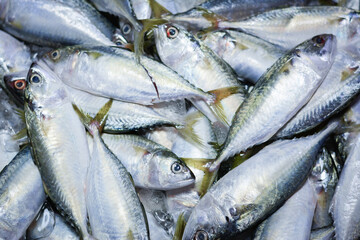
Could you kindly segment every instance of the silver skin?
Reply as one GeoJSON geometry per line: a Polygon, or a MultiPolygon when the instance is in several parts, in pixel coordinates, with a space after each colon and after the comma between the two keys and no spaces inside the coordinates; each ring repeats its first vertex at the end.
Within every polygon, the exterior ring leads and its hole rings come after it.
{"type": "Polygon", "coordinates": [[[256,232],[254,240],[286,240],[290,239],[303,240],[309,240],[311,230],[311,226],[317,199],[315,191],[313,186],[311,180],[307,180],[303,186],[287,200],[281,208],[280,208],[261,224],[256,232]]]}
{"type": "Polygon", "coordinates": [[[260,0],[209,0],[183,13],[179,13],[171,16],[165,17],[172,22],[185,26],[187,29],[196,30],[204,29],[212,27],[217,27],[218,23],[225,19],[230,20],[239,20],[249,16],[279,7],[302,5],[304,5],[306,1],[302,0],[289,1],[283,0],[268,0],[264,1],[260,0]]]}
{"type": "Polygon", "coordinates": [[[305,181],[316,159],[316,155],[329,133],[331,133],[338,124],[334,121],[323,131],[317,134],[307,137],[290,140],[283,140],[277,141],[267,146],[261,150],[255,155],[229,172],[212,186],[208,192],[201,199],[197,206],[193,209],[184,231],[183,240],[217,239],[223,236],[230,236],[243,231],[262,220],[281,206],[305,181]]]}
{"type": "Polygon", "coordinates": [[[42,58],[49,66],[67,85],[93,94],[118,100],[146,105],[151,105],[155,103],[186,98],[193,99],[203,99],[201,100],[212,102],[213,96],[202,91],[196,88],[179,76],[173,71],[160,63],[144,56],[140,58],[140,64],[136,63],[135,54],[126,50],[113,47],[96,47],[90,48],[68,47],[53,51],[42,58]]]}
{"type": "Polygon", "coordinates": [[[88,210],[89,218],[93,236],[97,239],[107,240],[112,239],[133,239],[142,240],[149,239],[145,213],[142,208],[141,204],[137,195],[130,175],[119,159],[114,155],[101,138],[99,133],[95,127],[91,125],[90,130],[94,137],[94,141],[90,164],[87,175],[87,198],[86,205],[88,210]]]}
{"type": "Polygon", "coordinates": [[[282,9],[271,10],[238,22],[228,22],[224,21],[219,23],[219,28],[228,28],[241,30],[252,35],[254,35],[272,43],[278,45],[287,49],[291,49],[300,43],[316,35],[323,34],[332,34],[337,37],[339,46],[346,46],[353,41],[357,41],[359,29],[359,15],[353,10],[341,7],[319,6],[310,6],[308,7],[294,7],[282,9]]]}
{"type": "Polygon", "coordinates": [[[145,19],[149,19],[151,18],[152,10],[150,6],[150,0],[130,0],[131,4],[132,7],[136,17],[139,20],[145,19]]]}
{"type": "Polygon", "coordinates": [[[332,226],[328,227],[327,227],[320,229],[311,231],[310,240],[330,240],[334,239],[335,231],[334,227],[332,226]]]}
{"type": "Polygon", "coordinates": [[[112,36],[114,32],[115,28],[105,17],[101,15],[97,9],[95,7],[85,0],[55,0],[55,1],[68,5],[73,8],[78,10],[88,18],[89,18],[92,23],[108,38],[111,39],[112,36]]]}
{"type": "MultiPolygon", "coordinates": [[[[147,106],[119,101],[114,100],[110,109],[108,115],[103,131],[110,133],[116,133],[137,130],[145,128],[150,128],[163,125],[168,126],[175,126],[180,127],[184,124],[182,119],[169,118],[165,115],[162,115],[158,113],[151,108],[147,106]]],[[[98,113],[99,109],[109,101],[109,99],[91,94],[69,87],[68,91],[71,96],[73,103],[75,104],[86,113],[93,117],[98,113]]]]}
{"type": "Polygon", "coordinates": [[[27,230],[26,233],[26,239],[31,240],[45,239],[48,240],[80,240],[80,238],[73,228],[58,214],[54,212],[51,208],[43,208],[39,214],[27,230]]]}
{"type": "Polygon", "coordinates": [[[32,66],[29,72],[25,94],[25,115],[28,134],[33,148],[35,160],[39,168],[45,189],[47,194],[55,204],[58,209],[63,213],[79,232],[81,237],[85,239],[91,238],[87,230],[87,214],[85,200],[85,187],[86,173],[90,157],[87,142],[85,129],[79,118],[73,108],[71,101],[61,80],[42,62],[38,62],[32,66]]]}
{"type": "Polygon", "coordinates": [[[32,159],[30,146],[25,146],[0,173],[0,204],[1,208],[0,215],[0,233],[1,239],[12,240],[18,240],[25,232],[28,227],[36,216],[40,209],[46,198],[41,179],[40,174],[32,159]]]}
{"type": "Polygon", "coordinates": [[[93,23],[91,18],[82,12],[80,8],[75,8],[70,5],[65,4],[60,1],[52,0],[40,0],[35,2],[32,0],[0,0],[0,26],[8,32],[21,39],[40,45],[49,46],[74,45],[78,44],[83,45],[114,45],[108,37],[93,23]]]}
{"type": "Polygon", "coordinates": [[[326,76],[334,60],[336,45],[336,38],[332,35],[326,34],[317,36],[299,45],[281,58],[262,76],[236,113],[223,148],[218,157],[211,167],[212,170],[218,168],[221,162],[238,153],[244,151],[253,146],[264,142],[268,140],[307,103],[313,94],[326,76]]]}
{"type": "Polygon", "coordinates": [[[27,46],[10,35],[0,30],[0,85],[4,87],[3,76],[7,73],[11,73],[30,69],[31,62],[31,58],[30,51],[27,46]]]}
{"type": "Polygon", "coordinates": [[[283,138],[292,136],[312,129],[343,109],[357,96],[360,90],[360,68],[359,70],[360,62],[357,57],[351,56],[348,52],[340,51],[336,54],[334,63],[325,79],[306,105],[273,137],[276,138],[283,138]]]}
{"type": "Polygon", "coordinates": [[[140,31],[141,30],[141,26],[137,21],[134,15],[130,0],[91,0],[91,1],[96,7],[99,11],[107,12],[113,15],[126,18],[133,26],[136,30],[136,31],[140,31]]]}
{"type": "Polygon", "coordinates": [[[206,1],[207,0],[158,0],[157,2],[167,9],[168,10],[173,14],[184,12],[199,5],[200,4],[206,1]]]}
{"type": "Polygon", "coordinates": [[[338,179],[336,167],[333,163],[332,157],[327,149],[323,148],[318,155],[318,159],[312,171],[311,175],[314,180],[314,186],[316,191],[317,197],[317,202],[312,225],[312,229],[318,229],[326,227],[332,225],[333,221],[329,213],[329,210],[335,191],[336,184],[338,183],[338,179]]]}
{"type": "MultiPolygon", "coordinates": [[[[158,53],[162,62],[175,71],[192,84],[206,92],[218,89],[232,87],[239,87],[238,92],[227,97],[221,100],[219,100],[225,115],[225,123],[230,124],[237,109],[243,101],[245,97],[245,86],[238,80],[236,75],[229,65],[216,55],[212,50],[208,48],[197,39],[184,28],[178,25],[170,24],[163,24],[154,29],[155,40],[158,53]],[[171,31],[175,31],[175,35],[169,35],[171,31]]],[[[212,109],[216,113],[217,117],[216,109],[212,109]]]]}
{"type": "Polygon", "coordinates": [[[354,239],[358,239],[360,235],[360,217],[358,213],[360,208],[360,194],[358,181],[360,172],[359,164],[360,154],[360,138],[357,134],[357,138],[354,143],[347,158],[343,169],[340,176],[339,181],[336,187],[335,194],[333,198],[333,203],[331,207],[331,210],[334,221],[335,232],[335,236],[337,240],[354,239]]]}
{"type": "Polygon", "coordinates": [[[227,62],[235,71],[237,75],[253,83],[255,83],[267,69],[273,65],[278,58],[285,54],[285,51],[281,48],[263,40],[245,33],[228,30],[221,30],[207,33],[201,36],[201,40],[205,45],[213,50],[216,54],[227,62]]]}
{"type": "MultiPolygon", "coordinates": [[[[136,187],[160,190],[168,190],[175,189],[190,185],[195,182],[195,178],[193,174],[183,161],[168,149],[160,145],[145,138],[139,136],[127,134],[116,135],[110,134],[102,134],[102,139],[108,147],[121,162],[130,174],[136,187]]],[[[89,140],[90,150],[92,147],[93,143],[89,140]]]]}

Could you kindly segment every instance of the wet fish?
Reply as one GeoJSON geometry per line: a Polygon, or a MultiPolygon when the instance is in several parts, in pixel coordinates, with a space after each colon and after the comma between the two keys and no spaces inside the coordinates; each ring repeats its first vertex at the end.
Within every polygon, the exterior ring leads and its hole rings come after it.
{"type": "Polygon", "coordinates": [[[140,239],[142,240],[149,239],[145,213],[135,191],[135,187],[129,173],[121,162],[107,146],[100,136],[97,128],[100,122],[88,122],[87,127],[94,139],[93,148],[91,155],[91,160],[87,175],[87,198],[86,205],[88,210],[89,220],[93,236],[98,239],[140,239]]]}
{"type": "Polygon", "coordinates": [[[72,87],[97,95],[127,102],[131,102],[146,105],[151,105],[155,103],[186,98],[193,99],[203,99],[210,102],[213,100],[213,96],[202,91],[194,87],[170,69],[158,62],[146,57],[141,57],[140,65],[136,63],[135,54],[126,50],[114,47],[96,47],[90,48],[68,47],[53,51],[44,57],[45,61],[54,72],[67,84],[72,87]]]}
{"type": "Polygon", "coordinates": [[[332,34],[336,36],[338,40],[338,45],[342,47],[348,45],[352,42],[357,42],[358,36],[359,17],[357,12],[351,9],[341,7],[319,6],[311,6],[307,7],[295,7],[271,10],[238,22],[228,22],[224,21],[219,23],[219,28],[225,28],[238,29],[261,38],[274,44],[276,44],[287,49],[291,49],[300,43],[316,35],[323,34],[332,34]]]}
{"type": "Polygon", "coordinates": [[[160,190],[167,190],[179,188],[190,185],[195,182],[195,178],[193,174],[189,169],[184,162],[168,149],[156,143],[139,136],[127,134],[116,135],[108,134],[102,134],[102,139],[107,146],[121,162],[131,175],[136,187],[146,188],[160,190]]]}
{"type": "Polygon", "coordinates": [[[360,76],[358,68],[360,63],[359,59],[345,52],[340,52],[336,54],[334,63],[328,74],[320,86],[307,104],[273,137],[278,138],[290,137],[303,132],[309,131],[345,108],[360,92],[360,76]]]}
{"type": "Polygon", "coordinates": [[[87,142],[85,130],[73,108],[71,101],[62,82],[43,62],[39,62],[31,67],[27,80],[27,86],[25,92],[25,115],[29,138],[34,151],[35,160],[39,168],[44,185],[47,194],[57,207],[67,218],[79,232],[81,237],[85,239],[91,238],[87,230],[87,214],[85,200],[85,179],[90,157],[87,142]]]}
{"type": "Polygon", "coordinates": [[[31,56],[29,48],[24,44],[5,32],[0,30],[0,85],[4,88],[3,78],[4,74],[27,70],[30,68],[31,60],[31,56]]]}
{"type": "Polygon", "coordinates": [[[332,35],[320,35],[302,43],[277,61],[259,80],[247,98],[240,106],[234,118],[223,148],[216,161],[211,168],[213,170],[217,168],[221,162],[232,156],[253,146],[264,142],[271,138],[310,98],[326,76],[334,60],[336,45],[336,38],[332,35]]]}
{"type": "Polygon", "coordinates": [[[326,227],[332,225],[333,221],[329,213],[329,208],[335,192],[335,188],[338,181],[337,171],[330,154],[326,148],[323,148],[320,152],[316,163],[311,174],[311,175],[314,180],[314,186],[316,191],[317,197],[317,203],[315,211],[312,225],[312,229],[318,229],[326,227]]]}
{"type": "Polygon", "coordinates": [[[223,59],[236,71],[237,75],[253,83],[257,81],[266,70],[274,64],[276,60],[286,53],[283,49],[279,47],[254,36],[245,33],[229,30],[219,30],[201,35],[201,41],[210,48],[223,59]]]}
{"type": "Polygon", "coordinates": [[[334,220],[335,234],[335,238],[339,240],[346,239],[355,239],[359,238],[360,234],[359,224],[360,222],[360,218],[357,213],[360,205],[359,198],[359,185],[357,181],[360,173],[358,161],[359,161],[359,149],[360,139],[358,135],[346,160],[345,164],[340,176],[339,181],[336,187],[335,194],[333,198],[333,203],[330,209],[334,220]]]}
{"type": "Polygon", "coordinates": [[[0,215],[0,233],[1,239],[18,240],[25,232],[28,227],[36,216],[45,200],[45,194],[39,172],[32,159],[30,146],[25,146],[14,158],[0,173],[0,204],[1,208],[0,215]]]}
{"type": "Polygon", "coordinates": [[[334,239],[335,233],[334,228],[333,226],[329,226],[324,228],[312,231],[311,232],[310,240],[329,240],[334,239]]]}
{"type": "Polygon", "coordinates": [[[217,239],[223,236],[229,237],[250,227],[262,220],[282,205],[303,183],[306,179],[316,159],[316,155],[326,138],[326,136],[334,130],[338,124],[334,121],[327,129],[317,134],[308,137],[290,140],[281,140],[273,143],[265,147],[252,157],[229,172],[212,186],[208,192],[204,195],[197,206],[193,209],[184,231],[183,240],[193,239],[197,240],[204,239],[217,239]]]}
{"type": "Polygon", "coordinates": [[[283,206],[274,213],[259,226],[255,236],[254,240],[266,239],[270,240],[271,239],[285,240],[290,239],[305,240],[309,240],[310,236],[312,220],[316,204],[317,197],[313,186],[310,180],[307,180],[303,186],[287,200],[283,206]],[[298,216],[295,219],[294,216],[298,216]]]}
{"type": "Polygon", "coordinates": [[[209,28],[214,27],[218,27],[220,22],[223,20],[239,20],[244,18],[264,11],[273,9],[277,7],[281,7],[299,5],[304,5],[306,1],[302,0],[291,1],[291,2],[283,0],[269,0],[265,1],[257,0],[234,0],[230,1],[214,0],[209,0],[183,13],[176,14],[172,16],[164,17],[172,22],[177,23],[184,26],[188,29],[196,30],[209,28]]]}
{"type": "MultiPolygon", "coordinates": [[[[192,35],[184,28],[178,25],[172,24],[163,24],[154,30],[155,40],[158,53],[163,63],[175,71],[195,86],[206,92],[214,92],[222,89],[222,93],[217,93],[225,96],[221,99],[217,98],[218,104],[212,108],[213,111],[219,119],[228,124],[232,121],[235,111],[243,101],[245,97],[245,86],[238,80],[236,75],[229,65],[217,56],[212,50],[208,48],[192,35]]],[[[216,120],[210,119],[213,123],[216,120]]]]}
{"type": "Polygon", "coordinates": [[[87,45],[115,45],[111,41],[105,34],[102,29],[97,27],[92,21],[93,19],[83,12],[86,8],[79,9],[70,4],[65,4],[64,1],[50,0],[40,0],[35,2],[31,0],[2,0],[0,3],[0,27],[18,38],[40,45],[49,46],[74,45],[78,44],[87,45]]]}

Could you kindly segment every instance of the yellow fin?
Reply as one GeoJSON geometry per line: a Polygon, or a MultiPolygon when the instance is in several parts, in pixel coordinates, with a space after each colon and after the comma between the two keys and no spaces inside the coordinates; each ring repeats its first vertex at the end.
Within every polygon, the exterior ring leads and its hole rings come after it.
{"type": "Polygon", "coordinates": [[[91,116],[87,114],[86,114],[74,104],[73,103],[73,107],[75,111],[79,116],[81,121],[92,135],[93,133],[93,128],[95,125],[99,132],[101,132],[105,124],[108,114],[109,111],[112,105],[113,100],[111,98],[98,112],[94,118],[91,118],[91,116]]]}
{"type": "Polygon", "coordinates": [[[154,18],[160,18],[165,15],[168,15],[173,14],[170,11],[160,4],[155,0],[150,0],[150,6],[152,10],[153,19],[154,18]]]}
{"type": "Polygon", "coordinates": [[[183,235],[186,224],[184,216],[184,213],[181,213],[178,218],[177,221],[177,222],[173,238],[172,240],[181,240],[183,235]]]}
{"type": "Polygon", "coordinates": [[[12,136],[12,139],[15,140],[19,140],[27,136],[27,128],[23,128],[23,129],[19,131],[19,132],[12,136]]]}
{"type": "Polygon", "coordinates": [[[197,111],[187,115],[185,118],[185,126],[182,128],[177,128],[178,131],[181,136],[187,141],[194,144],[202,149],[206,148],[205,147],[205,144],[199,136],[195,133],[194,126],[203,115],[199,112],[197,111]]]}
{"type": "Polygon", "coordinates": [[[134,46],[136,62],[139,63],[140,61],[140,57],[143,55],[144,51],[144,39],[146,32],[147,32],[152,29],[157,27],[158,26],[167,22],[169,21],[162,19],[144,19],[146,20],[141,20],[143,27],[141,31],[137,33],[136,31],[135,36],[134,46]]]}

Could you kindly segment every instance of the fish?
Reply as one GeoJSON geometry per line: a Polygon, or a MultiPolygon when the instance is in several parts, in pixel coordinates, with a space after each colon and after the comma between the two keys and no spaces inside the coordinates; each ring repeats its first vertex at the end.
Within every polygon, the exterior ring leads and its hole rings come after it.
{"type": "MultiPolygon", "coordinates": [[[[190,185],[195,182],[195,178],[193,174],[183,161],[172,152],[164,147],[143,137],[129,134],[116,135],[103,133],[101,137],[107,146],[121,162],[131,175],[136,187],[159,190],[166,190],[175,189],[190,185]],[[141,164],[142,168],[138,168],[141,164]]],[[[91,149],[92,144],[88,141],[91,149]]]]}
{"type": "Polygon", "coordinates": [[[184,240],[193,239],[197,240],[204,239],[217,239],[225,236],[230,237],[254,225],[265,218],[277,209],[294,193],[300,188],[307,178],[316,159],[317,154],[328,135],[339,125],[336,121],[329,124],[326,129],[314,135],[297,139],[287,140],[280,140],[266,146],[256,154],[240,165],[229,172],[214,184],[201,199],[197,205],[193,210],[187,222],[182,239],[184,240]]]}
{"type": "Polygon", "coordinates": [[[154,29],[155,41],[158,53],[162,62],[182,76],[185,79],[198,88],[206,92],[213,92],[217,96],[216,100],[217,104],[210,106],[212,113],[205,113],[208,118],[215,124],[218,122],[222,122],[224,126],[224,133],[218,133],[219,142],[223,142],[230,124],[237,109],[244,100],[246,95],[245,86],[238,80],[236,75],[232,68],[198,40],[181,26],[174,24],[163,24],[154,29]]]}
{"type": "Polygon", "coordinates": [[[213,96],[198,89],[193,86],[170,69],[158,62],[144,56],[140,58],[141,65],[136,63],[135,54],[126,50],[114,47],[99,46],[90,48],[84,47],[68,47],[55,50],[44,56],[43,59],[47,64],[60,78],[63,82],[72,87],[81,90],[97,95],[117,100],[145,105],[151,105],[155,103],[186,98],[193,99],[202,99],[208,102],[213,102],[213,96]]]}
{"type": "Polygon", "coordinates": [[[358,36],[359,17],[357,12],[351,9],[333,6],[306,6],[304,7],[293,7],[282,9],[271,10],[248,18],[241,21],[230,22],[226,21],[220,22],[218,27],[222,29],[226,28],[241,30],[249,34],[254,35],[272,43],[287,49],[291,49],[300,43],[316,35],[323,34],[333,34],[337,38],[339,47],[343,47],[357,42],[358,36]]]}
{"type": "Polygon", "coordinates": [[[0,173],[0,204],[1,208],[0,215],[0,235],[2,239],[17,240],[26,232],[26,230],[40,210],[46,198],[39,171],[33,160],[31,153],[31,147],[28,145],[22,149],[0,173]]]}
{"type": "Polygon", "coordinates": [[[218,27],[223,20],[239,20],[249,16],[279,7],[299,5],[303,5],[307,2],[303,0],[290,1],[280,0],[260,1],[262,0],[248,0],[244,1],[240,0],[227,1],[217,0],[208,0],[197,6],[183,13],[180,13],[173,15],[163,17],[173,23],[176,23],[184,26],[190,30],[199,30],[218,27]]]}
{"type": "Polygon", "coordinates": [[[359,59],[345,52],[340,52],[339,50],[335,57],[334,63],[331,69],[320,86],[316,91],[307,104],[283,127],[276,134],[273,138],[287,138],[311,130],[335,114],[340,112],[349,105],[355,97],[359,95],[360,89],[359,59]]]}
{"type": "Polygon", "coordinates": [[[103,108],[99,110],[99,114],[93,119],[88,118],[77,108],[75,108],[85,126],[93,137],[93,149],[91,153],[91,161],[87,173],[86,188],[86,207],[88,211],[89,220],[93,236],[97,239],[137,239],[142,240],[149,239],[149,235],[146,216],[140,201],[135,190],[135,186],[129,173],[121,162],[111,150],[107,146],[100,135],[102,123],[106,120],[106,113],[111,106],[111,99],[103,108]]]}
{"type": "Polygon", "coordinates": [[[29,71],[25,93],[25,118],[29,137],[34,154],[35,161],[38,166],[46,193],[55,204],[57,208],[75,228],[79,233],[82,239],[92,239],[87,229],[87,214],[85,198],[85,186],[86,174],[90,158],[87,142],[85,129],[73,108],[71,101],[61,80],[49,69],[45,63],[41,62],[34,63],[29,71]]]}
{"type": "Polygon", "coordinates": [[[150,6],[150,0],[130,0],[131,5],[133,9],[135,15],[138,20],[149,19],[150,19],[152,14],[152,10],[150,6]]]}
{"type": "Polygon", "coordinates": [[[332,35],[318,35],[306,41],[290,51],[276,62],[258,81],[249,95],[240,106],[237,111],[232,122],[227,138],[217,159],[210,168],[212,172],[219,167],[220,163],[237,153],[244,151],[253,146],[264,142],[268,140],[288,121],[293,117],[310,98],[326,76],[330,69],[334,60],[336,48],[336,37],[332,35]]]}
{"type": "Polygon", "coordinates": [[[103,31],[103,23],[101,29],[93,23],[93,14],[87,15],[84,11],[89,8],[74,8],[74,5],[64,4],[65,1],[49,0],[40,0],[35,2],[31,0],[2,0],[0,3],[0,27],[15,36],[26,41],[31,42],[35,44],[53,47],[58,47],[62,45],[74,45],[78,44],[85,45],[115,45],[103,31]]]}
{"type": "Polygon", "coordinates": [[[6,74],[11,73],[22,71],[26,71],[29,69],[32,62],[31,57],[30,49],[26,45],[10,35],[5,32],[0,30],[0,86],[5,87],[3,80],[3,76],[6,74]]]}
{"type": "Polygon", "coordinates": [[[311,231],[311,233],[310,240],[329,240],[334,239],[335,231],[333,226],[328,226],[330,227],[327,227],[316,230],[311,231]]]}
{"type": "Polygon", "coordinates": [[[311,226],[317,199],[315,191],[313,186],[311,180],[307,180],[304,185],[285,202],[284,205],[263,222],[261,224],[256,231],[254,240],[267,239],[290,239],[307,240],[310,238],[311,226]],[[294,216],[298,216],[295,219],[294,216]]]}
{"type": "Polygon", "coordinates": [[[359,200],[358,193],[359,195],[357,179],[359,178],[359,166],[358,162],[359,158],[359,149],[360,139],[358,134],[354,143],[349,153],[343,168],[340,175],[338,183],[336,187],[334,196],[333,197],[333,201],[330,207],[330,211],[334,220],[335,234],[335,238],[339,240],[346,239],[355,239],[360,236],[360,232],[359,225],[360,219],[357,213],[359,205],[359,200]]]}
{"type": "Polygon", "coordinates": [[[284,49],[261,39],[245,33],[229,30],[216,30],[218,31],[209,32],[204,34],[200,34],[200,39],[205,45],[213,50],[217,55],[223,59],[234,69],[238,76],[254,84],[268,68],[272,66],[278,59],[286,53],[284,49]]]}
{"type": "Polygon", "coordinates": [[[310,176],[314,179],[314,186],[316,191],[317,197],[317,204],[315,210],[312,226],[312,229],[318,229],[326,227],[332,225],[333,221],[329,213],[330,205],[334,195],[335,191],[336,184],[338,183],[338,175],[337,170],[329,151],[324,147],[319,153],[317,161],[310,176]]]}

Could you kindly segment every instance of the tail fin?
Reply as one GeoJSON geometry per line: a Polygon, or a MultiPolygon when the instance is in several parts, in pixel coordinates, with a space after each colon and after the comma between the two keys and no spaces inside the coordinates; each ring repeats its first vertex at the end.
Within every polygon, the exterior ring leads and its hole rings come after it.
{"type": "Polygon", "coordinates": [[[85,126],[90,133],[92,135],[93,135],[95,131],[102,132],[102,130],[105,124],[108,114],[109,111],[112,105],[113,100],[111,98],[99,111],[93,119],[90,115],[86,114],[74,104],[73,103],[73,107],[75,111],[79,116],[81,121],[85,126]]]}
{"type": "Polygon", "coordinates": [[[177,221],[177,222],[173,238],[172,240],[181,240],[183,235],[186,224],[184,216],[184,213],[181,213],[178,218],[177,221]]]}

